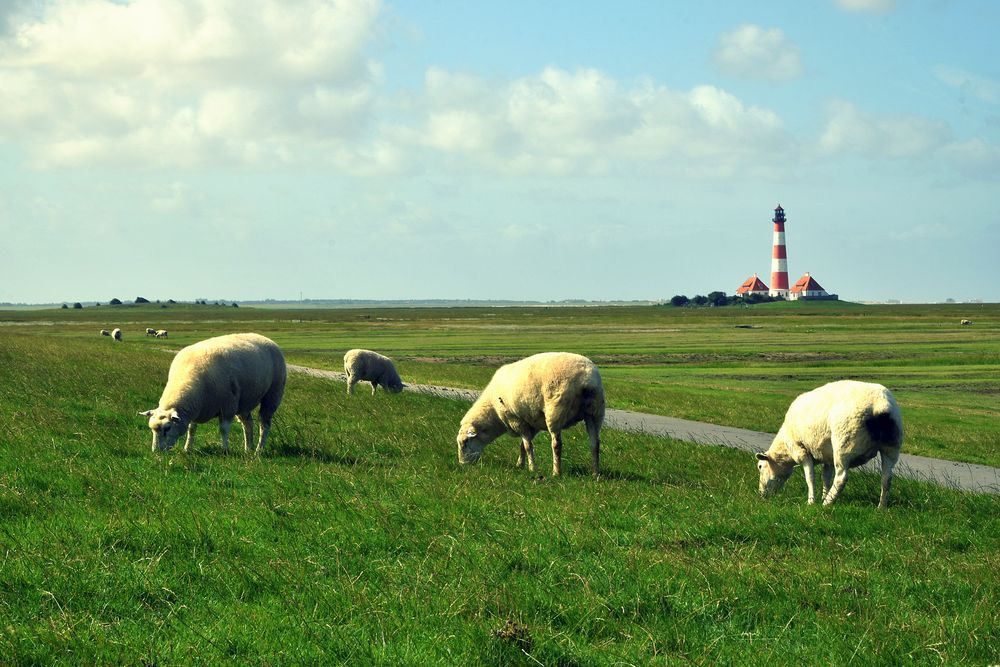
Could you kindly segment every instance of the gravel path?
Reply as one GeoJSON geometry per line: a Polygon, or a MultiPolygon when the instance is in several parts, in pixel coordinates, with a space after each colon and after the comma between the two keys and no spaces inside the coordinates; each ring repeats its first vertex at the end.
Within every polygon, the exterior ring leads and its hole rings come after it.
{"type": "MultiPolygon", "coordinates": [[[[613,409],[607,409],[605,423],[611,429],[668,437],[704,445],[720,445],[751,452],[766,451],[774,436],[772,434],[657,415],[613,409]]],[[[951,488],[982,493],[1000,494],[1000,468],[937,459],[903,453],[895,470],[898,476],[933,482],[951,488]]],[[[479,395],[478,391],[430,385],[405,385],[406,391],[471,402],[479,395]]],[[[346,383],[345,373],[317,369],[288,364],[291,371],[346,383]]],[[[874,460],[862,468],[871,472],[878,472],[878,463],[874,460]]]]}

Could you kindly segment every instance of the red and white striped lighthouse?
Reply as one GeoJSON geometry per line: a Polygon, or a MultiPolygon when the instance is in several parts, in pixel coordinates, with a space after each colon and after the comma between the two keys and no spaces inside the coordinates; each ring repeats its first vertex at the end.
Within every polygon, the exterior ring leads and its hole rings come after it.
{"type": "Polygon", "coordinates": [[[789,292],[784,226],[785,216],[783,208],[778,204],[773,220],[774,225],[771,270],[771,287],[769,291],[769,296],[788,298],[789,292]]]}

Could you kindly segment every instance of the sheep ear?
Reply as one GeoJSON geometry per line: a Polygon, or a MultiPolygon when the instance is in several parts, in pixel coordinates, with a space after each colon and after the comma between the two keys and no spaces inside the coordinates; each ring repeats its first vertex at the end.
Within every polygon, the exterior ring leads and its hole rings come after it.
{"type": "Polygon", "coordinates": [[[477,432],[475,428],[470,426],[467,430],[466,434],[468,438],[473,438],[477,436],[477,432]]]}
{"type": "Polygon", "coordinates": [[[756,455],[757,460],[764,461],[770,461],[770,460],[767,454],[758,452],[756,455]]]}
{"type": "Polygon", "coordinates": [[[142,411],[138,413],[140,416],[147,417],[151,417],[155,410],[151,409],[150,410],[142,411]]]}
{"type": "Polygon", "coordinates": [[[170,418],[171,422],[179,422],[182,420],[181,419],[179,415],[176,411],[172,411],[170,415],[170,418]]]}

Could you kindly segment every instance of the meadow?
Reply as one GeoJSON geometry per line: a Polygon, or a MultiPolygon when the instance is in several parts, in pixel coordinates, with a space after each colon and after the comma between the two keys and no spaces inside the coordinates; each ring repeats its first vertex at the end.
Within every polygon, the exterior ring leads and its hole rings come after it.
{"type": "MultiPolygon", "coordinates": [[[[877,307],[821,304],[797,310],[785,306],[721,312],[654,308],[303,310],[196,307],[0,312],[0,663],[325,664],[992,664],[1000,662],[1000,499],[898,479],[889,511],[876,511],[877,480],[855,474],[834,508],[808,507],[800,474],[772,501],[756,497],[756,469],[745,453],[605,430],[602,479],[590,478],[585,432],[567,431],[563,477],[555,479],[513,468],[517,445],[510,437],[491,444],[476,467],[457,464],[454,436],[467,403],[408,393],[346,396],[343,384],[293,374],[263,458],[235,454],[222,455],[214,427],[201,428],[196,453],[151,454],[149,430],[137,412],[156,405],[173,349],[217,333],[254,329],[277,340],[292,363],[337,369],[347,347],[368,346],[396,356],[405,380],[480,387],[499,363],[543,349],[568,349],[590,355],[602,366],[610,405],[774,431],[791,396],[826,379],[854,375],[886,382],[903,404],[909,434],[903,450],[1000,463],[997,426],[1000,308],[993,306],[877,307]],[[117,325],[126,330],[125,342],[117,345],[96,331],[117,325]],[[145,325],[171,330],[167,340],[145,339],[145,325]]],[[[545,436],[538,437],[539,470],[550,465],[545,436]]]]}
{"type": "Polygon", "coordinates": [[[91,308],[80,310],[8,312],[0,317],[13,330],[75,339],[92,337],[97,329],[121,326],[132,343],[175,349],[206,337],[236,330],[262,331],[280,343],[291,363],[342,371],[342,352],[353,347],[370,347],[395,358],[405,381],[481,389],[499,365],[539,351],[564,350],[586,354],[601,366],[610,406],[769,432],[777,431],[789,402],[798,394],[830,380],[848,378],[879,382],[891,388],[903,407],[907,433],[904,452],[1000,467],[1000,304],[864,305],[836,302],[760,304],[749,308],[593,307],[329,309],[275,309],[202,306],[91,308]],[[135,340],[147,326],[171,330],[170,340],[135,340]],[[972,319],[973,326],[960,326],[961,319],[972,319]]]}

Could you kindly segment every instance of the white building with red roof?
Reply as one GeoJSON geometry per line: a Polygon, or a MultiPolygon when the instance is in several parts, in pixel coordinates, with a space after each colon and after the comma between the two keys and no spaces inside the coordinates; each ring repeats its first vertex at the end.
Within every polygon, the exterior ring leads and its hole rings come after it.
{"type": "Polygon", "coordinates": [[[789,295],[789,300],[806,300],[810,299],[821,300],[837,300],[839,295],[830,294],[807,272],[800,278],[790,290],[789,295]]]}
{"type": "Polygon", "coordinates": [[[769,295],[769,288],[760,279],[757,274],[755,274],[749,278],[737,289],[736,294],[738,296],[744,296],[744,297],[756,294],[763,296],[769,295]]]}

